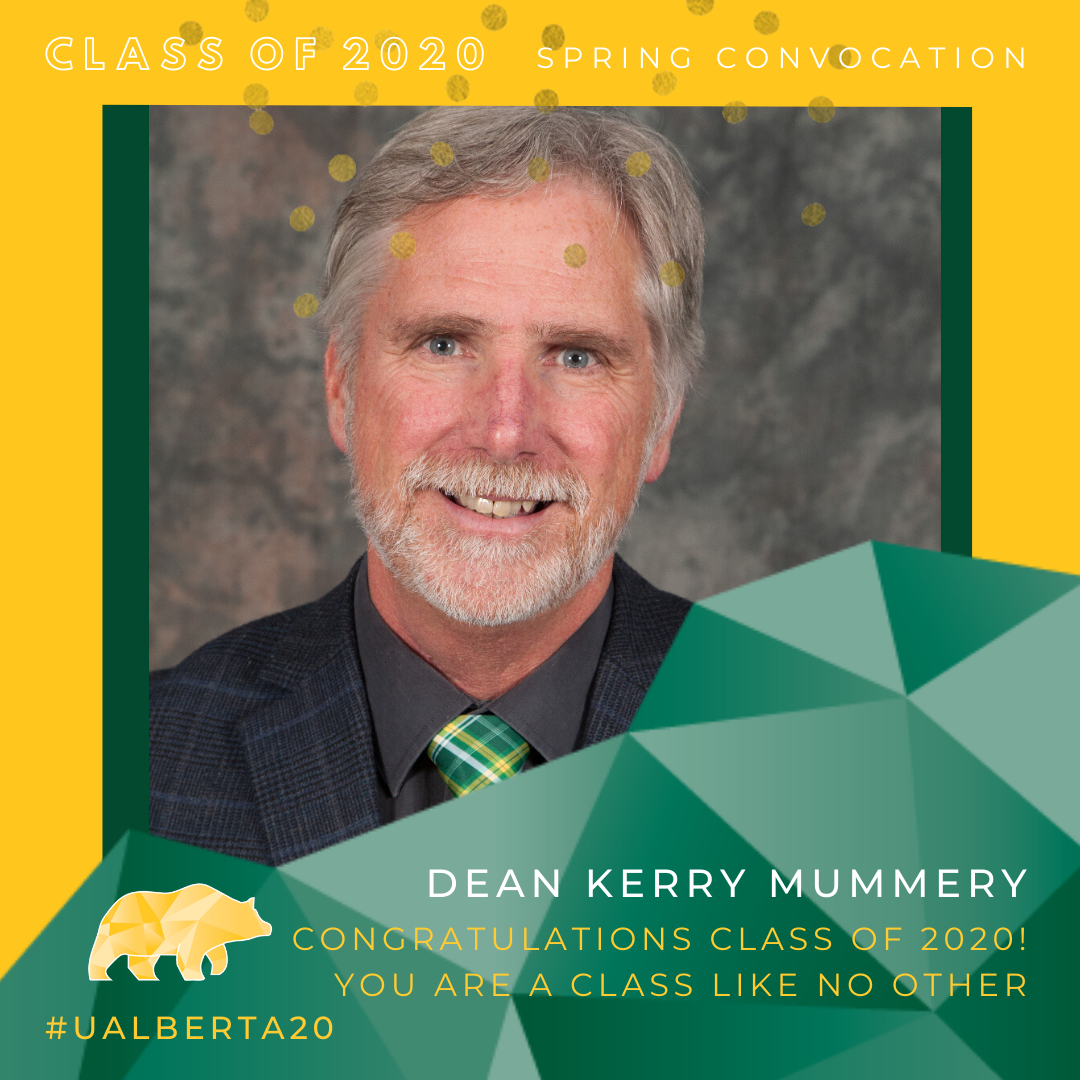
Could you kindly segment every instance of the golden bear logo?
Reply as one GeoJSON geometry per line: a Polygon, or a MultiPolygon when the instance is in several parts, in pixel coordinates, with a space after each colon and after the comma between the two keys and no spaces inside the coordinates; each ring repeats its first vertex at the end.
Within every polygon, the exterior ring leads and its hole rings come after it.
{"type": "Polygon", "coordinates": [[[139,891],[125,894],[112,906],[101,921],[89,961],[89,980],[110,981],[107,969],[119,956],[127,955],[129,970],[140,980],[158,980],[153,967],[162,955],[175,955],[177,967],[185,981],[204,980],[201,966],[204,956],[210,957],[214,976],[224,972],[228,962],[226,943],[270,935],[273,927],[261,919],[254,907],[254,897],[245,902],[238,901],[205,884],[192,884],[173,893],[139,891]]]}

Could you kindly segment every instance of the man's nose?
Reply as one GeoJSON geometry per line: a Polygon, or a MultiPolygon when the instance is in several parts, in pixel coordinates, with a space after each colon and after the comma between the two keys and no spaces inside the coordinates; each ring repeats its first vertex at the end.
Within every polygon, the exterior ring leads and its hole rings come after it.
{"type": "Polygon", "coordinates": [[[540,388],[528,362],[528,357],[517,351],[502,351],[481,368],[469,408],[471,423],[470,439],[497,461],[509,462],[539,454],[540,409],[540,388]]]}

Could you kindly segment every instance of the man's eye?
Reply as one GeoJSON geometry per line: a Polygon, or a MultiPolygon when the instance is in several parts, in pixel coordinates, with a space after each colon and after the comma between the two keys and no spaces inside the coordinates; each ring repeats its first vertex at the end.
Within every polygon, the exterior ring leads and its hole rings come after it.
{"type": "Polygon", "coordinates": [[[432,338],[427,341],[425,346],[432,354],[442,357],[446,357],[453,356],[457,350],[457,343],[454,338],[440,335],[432,338]]]}
{"type": "Polygon", "coordinates": [[[581,369],[587,367],[596,362],[588,351],[581,349],[570,348],[564,350],[559,354],[558,362],[565,367],[573,369],[581,369]]]}

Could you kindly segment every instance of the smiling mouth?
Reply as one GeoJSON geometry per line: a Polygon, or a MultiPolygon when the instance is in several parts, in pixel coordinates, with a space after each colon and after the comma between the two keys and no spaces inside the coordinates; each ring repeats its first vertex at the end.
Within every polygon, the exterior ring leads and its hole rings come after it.
{"type": "Polygon", "coordinates": [[[464,494],[459,495],[443,490],[441,493],[456,504],[483,516],[491,518],[503,518],[532,515],[540,512],[548,506],[551,502],[525,500],[503,499],[493,495],[487,497],[464,494]]]}

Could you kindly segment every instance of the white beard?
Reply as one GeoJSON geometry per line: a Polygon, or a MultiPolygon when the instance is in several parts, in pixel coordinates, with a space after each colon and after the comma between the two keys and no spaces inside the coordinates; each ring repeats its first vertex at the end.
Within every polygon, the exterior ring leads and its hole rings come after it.
{"type": "Polygon", "coordinates": [[[486,459],[449,460],[425,453],[406,469],[393,493],[374,494],[353,469],[353,499],[358,518],[372,546],[400,584],[419,595],[454,620],[471,625],[498,626],[526,620],[566,602],[596,575],[604,561],[611,555],[636,503],[636,496],[621,516],[612,506],[594,510],[595,499],[577,471],[542,472],[529,462],[501,465],[486,459]],[[416,493],[429,490],[543,502],[561,502],[572,517],[567,525],[548,520],[523,537],[484,537],[463,533],[445,518],[434,527],[422,524],[415,515],[416,493]]]}

